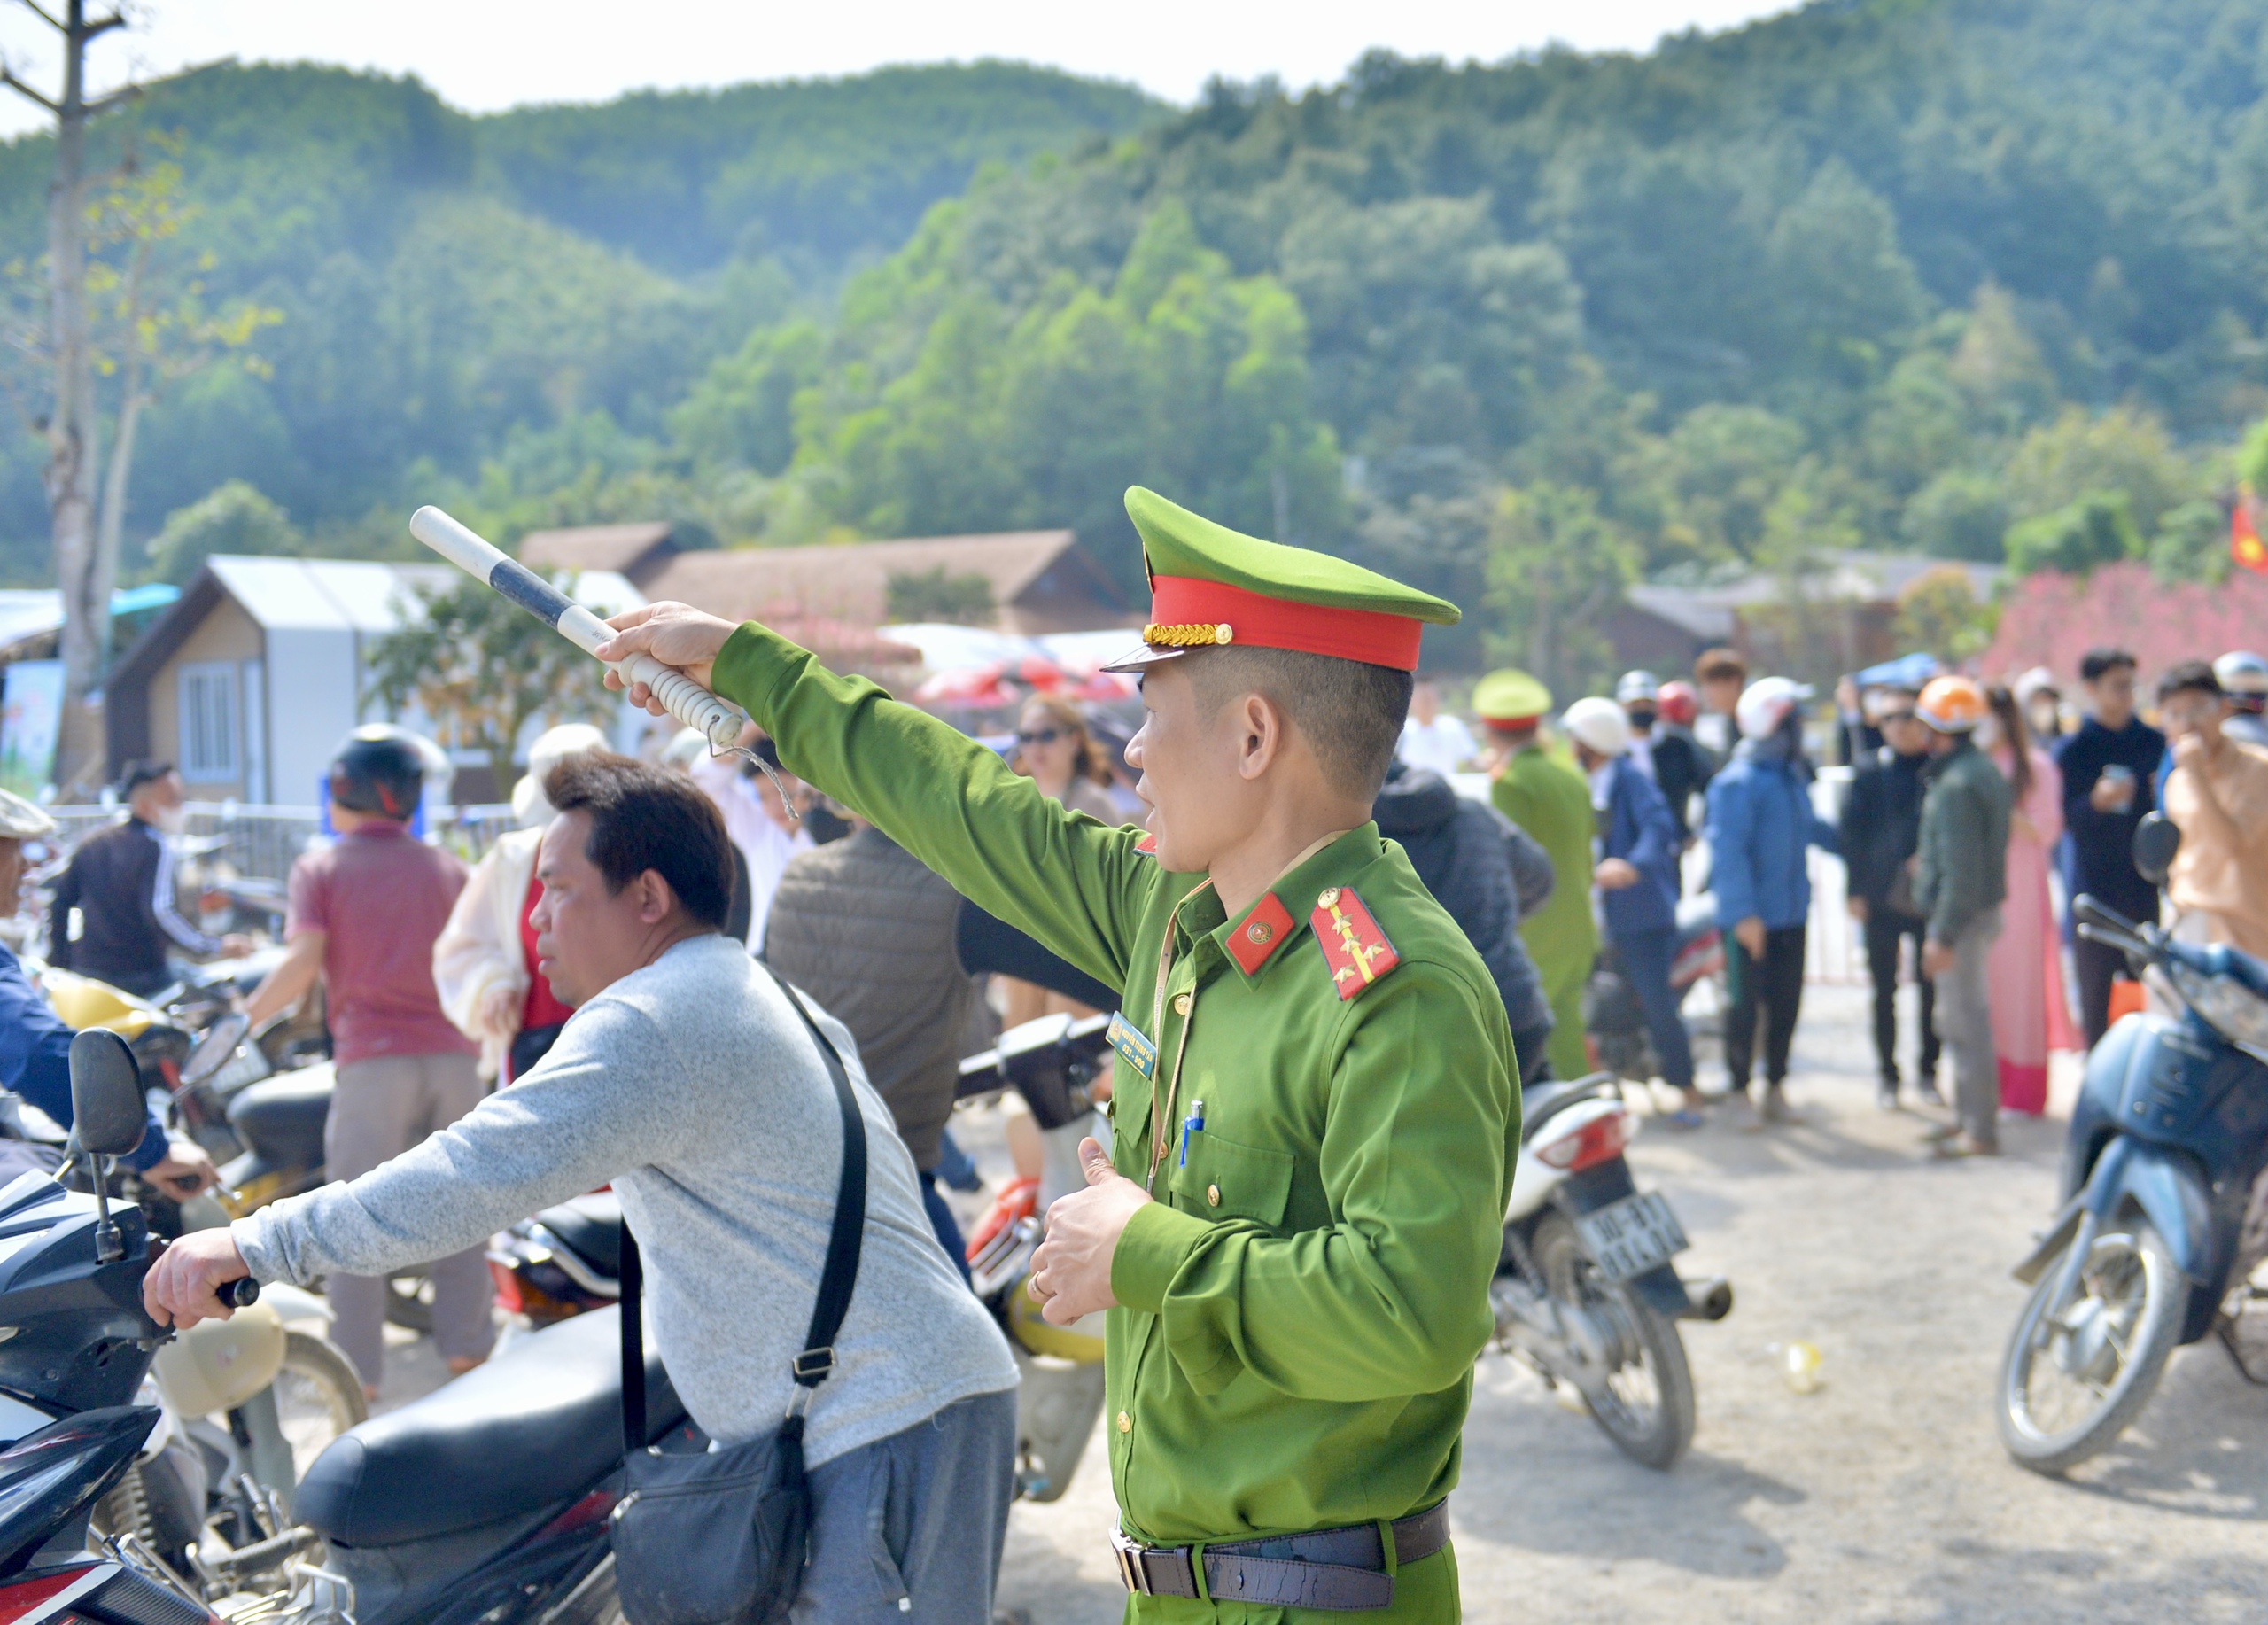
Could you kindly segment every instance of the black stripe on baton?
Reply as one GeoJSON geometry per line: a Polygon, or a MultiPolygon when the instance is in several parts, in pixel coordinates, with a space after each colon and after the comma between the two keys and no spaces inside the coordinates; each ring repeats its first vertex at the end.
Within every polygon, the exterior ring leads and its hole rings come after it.
{"type": "Polygon", "coordinates": [[[496,564],[489,575],[488,583],[494,590],[555,629],[571,600],[558,589],[517,561],[506,557],[496,564]]]}

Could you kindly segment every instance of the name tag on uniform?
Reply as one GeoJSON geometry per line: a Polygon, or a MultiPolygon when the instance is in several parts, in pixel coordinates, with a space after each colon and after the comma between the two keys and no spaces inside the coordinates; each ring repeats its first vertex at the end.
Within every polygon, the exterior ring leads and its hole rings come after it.
{"type": "Polygon", "coordinates": [[[1114,1013],[1106,1034],[1107,1039],[1115,1053],[1146,1079],[1153,1079],[1157,1064],[1157,1049],[1155,1044],[1130,1022],[1122,1011],[1114,1013]]]}

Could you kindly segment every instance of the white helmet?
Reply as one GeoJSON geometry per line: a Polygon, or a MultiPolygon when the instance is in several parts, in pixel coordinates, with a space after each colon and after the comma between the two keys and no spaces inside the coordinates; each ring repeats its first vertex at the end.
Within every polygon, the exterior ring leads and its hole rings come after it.
{"type": "Polygon", "coordinates": [[[1626,706],[1635,703],[1655,704],[1659,698],[1659,683],[1654,674],[1643,669],[1634,669],[1624,673],[1618,680],[1614,698],[1626,706]]]}
{"type": "Polygon", "coordinates": [[[1759,740],[1768,737],[1782,727],[1788,717],[1810,694],[1809,688],[1783,677],[1769,676],[1750,684],[1736,704],[1735,716],[1739,733],[1744,739],[1759,740]]]}
{"type": "Polygon", "coordinates": [[[513,789],[512,803],[516,821],[524,828],[548,824],[555,814],[546,797],[544,785],[553,769],[571,757],[607,749],[607,738],[600,729],[586,723],[557,726],[539,735],[529,747],[527,771],[513,789]]]}
{"type": "Polygon", "coordinates": [[[2212,668],[2216,678],[2225,693],[2249,696],[2268,694],[2268,662],[2254,652],[2239,650],[2224,654],[2213,662],[2212,668]]]}
{"type": "Polygon", "coordinates": [[[1612,758],[1626,753],[1630,744],[1630,725],[1621,706],[1604,697],[1591,696],[1576,701],[1565,712],[1562,723],[1567,733],[1598,755],[1612,758]]]}

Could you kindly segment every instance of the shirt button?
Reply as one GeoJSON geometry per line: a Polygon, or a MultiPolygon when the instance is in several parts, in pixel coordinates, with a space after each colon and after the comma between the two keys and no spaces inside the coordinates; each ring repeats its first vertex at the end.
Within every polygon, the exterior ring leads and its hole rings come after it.
{"type": "Polygon", "coordinates": [[[1192,994],[1185,991],[1176,997],[1173,1002],[1176,1014],[1185,1017],[1189,1015],[1192,1002],[1192,994]]]}
{"type": "Polygon", "coordinates": [[[1116,1415],[1116,1427],[1122,1434],[1130,1433],[1132,1424],[1130,1417],[1126,1411],[1122,1411],[1116,1415]]]}
{"type": "Polygon", "coordinates": [[[1209,1206],[1218,1207],[1222,1200],[1220,1189],[1217,1184],[1209,1184],[1207,1189],[1207,1199],[1209,1206]]]}

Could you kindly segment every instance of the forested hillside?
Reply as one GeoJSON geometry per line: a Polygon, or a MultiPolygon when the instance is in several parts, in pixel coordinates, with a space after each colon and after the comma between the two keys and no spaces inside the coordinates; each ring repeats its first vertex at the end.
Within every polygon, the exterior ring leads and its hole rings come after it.
{"type": "MultiPolygon", "coordinates": [[[[2268,406],[2268,113],[2261,100],[2266,0],[1880,0],[1831,4],[1637,58],[1569,55],[1464,68],[1374,56],[1311,94],[1227,85],[1169,117],[1125,90],[998,66],[463,119],[413,85],[307,69],[221,69],[163,88],[136,117],[180,132],[214,276],[285,311],[258,340],[273,376],[214,370],[160,409],[135,501],[137,534],[227,478],[247,480],[176,525],[169,560],[238,531],[274,545],[376,545],[415,501],[445,495],[509,535],[541,523],[664,514],[701,522],[726,543],[1073,524],[1132,576],[1118,492],[1138,478],[1247,528],[1376,559],[1480,606],[1462,658],[1539,611],[1568,614],[1636,573],[1702,572],[1759,560],[1798,579],[1829,548],[1867,545],[2071,568],[2131,553],[2171,576],[2218,569],[2236,439],[2268,406]]],[[[0,228],[28,243],[45,156],[30,142],[0,158],[0,228]]],[[[36,534],[33,463],[18,458],[9,529],[36,534]]]]}

